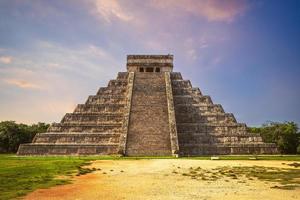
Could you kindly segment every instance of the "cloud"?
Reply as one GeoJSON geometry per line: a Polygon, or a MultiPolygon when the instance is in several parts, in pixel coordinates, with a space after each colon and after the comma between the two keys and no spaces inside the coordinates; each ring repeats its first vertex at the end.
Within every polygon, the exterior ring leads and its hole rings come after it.
{"type": "Polygon", "coordinates": [[[179,0],[175,1],[171,0],[163,0],[165,1],[157,0],[153,0],[151,4],[155,7],[169,12],[174,11],[179,14],[191,14],[195,16],[200,16],[205,18],[209,21],[231,22],[238,16],[244,13],[248,5],[245,0],[230,0],[226,1],[218,0],[179,0]]]}
{"type": "Polygon", "coordinates": [[[119,1],[115,0],[96,0],[95,3],[96,8],[96,12],[101,16],[102,16],[105,21],[109,23],[115,18],[119,19],[119,20],[127,22],[133,19],[132,15],[128,12],[120,5],[119,1]]]}
{"type": "Polygon", "coordinates": [[[0,58],[0,62],[4,63],[5,64],[10,64],[12,61],[12,57],[8,56],[1,56],[0,58]]]}
{"type": "Polygon", "coordinates": [[[11,79],[5,79],[7,80],[3,80],[8,84],[13,85],[23,89],[41,89],[41,87],[40,86],[33,83],[31,83],[27,81],[23,80],[11,79]]]}

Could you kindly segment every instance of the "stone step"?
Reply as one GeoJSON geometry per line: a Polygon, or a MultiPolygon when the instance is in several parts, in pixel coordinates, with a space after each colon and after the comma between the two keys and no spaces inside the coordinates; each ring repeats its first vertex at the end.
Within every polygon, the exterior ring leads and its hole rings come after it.
{"type": "Polygon", "coordinates": [[[120,132],[122,128],[122,124],[121,123],[119,124],[89,124],[85,123],[77,124],[63,124],[55,123],[57,124],[52,124],[49,129],[48,132],[111,132],[120,132]]]}
{"type": "Polygon", "coordinates": [[[260,135],[258,134],[245,132],[229,133],[231,134],[226,133],[212,132],[179,132],[178,135],[179,137],[179,135],[183,137],[207,137],[205,136],[212,137],[220,138],[225,137],[260,137],[260,135]]]}
{"type": "Polygon", "coordinates": [[[124,87],[100,87],[97,93],[97,95],[105,95],[124,94],[126,93],[127,87],[123,86],[124,87]]]}
{"type": "Polygon", "coordinates": [[[220,136],[216,136],[212,134],[204,135],[194,135],[180,134],[181,133],[178,134],[179,144],[183,145],[188,144],[212,144],[223,143],[221,144],[230,143],[253,143],[251,142],[258,143],[262,143],[262,138],[259,136],[250,136],[247,134],[243,135],[239,135],[233,136],[234,135],[220,136]]]}
{"type": "Polygon", "coordinates": [[[191,84],[190,80],[177,80],[179,79],[175,80],[177,79],[171,81],[172,85],[172,88],[177,88],[175,89],[180,88],[185,88],[190,89],[192,88],[192,84],[191,84]]]}
{"type": "Polygon", "coordinates": [[[121,113],[109,113],[111,114],[103,113],[98,113],[94,114],[86,113],[67,113],[63,118],[61,121],[61,123],[67,123],[86,122],[90,122],[103,123],[107,122],[108,123],[112,122],[118,123],[122,123],[123,119],[123,114],[121,113]]]}
{"type": "Polygon", "coordinates": [[[126,87],[128,83],[127,80],[123,80],[121,79],[119,80],[110,80],[108,84],[108,87],[114,87],[112,88],[117,87],[126,87]]]}
{"type": "Polygon", "coordinates": [[[180,132],[186,133],[189,132],[198,132],[217,133],[224,133],[229,134],[234,133],[246,133],[246,126],[245,124],[237,123],[228,124],[230,123],[220,124],[219,122],[218,124],[214,123],[177,123],[177,131],[180,132]]]}
{"type": "Polygon", "coordinates": [[[142,155],[146,156],[165,155],[172,155],[171,149],[170,134],[168,116],[168,112],[166,91],[165,74],[163,73],[155,73],[151,74],[143,73],[136,73],[133,90],[129,129],[127,138],[126,155],[133,156],[137,156],[142,155]]]}
{"type": "Polygon", "coordinates": [[[86,102],[86,104],[108,104],[106,103],[114,104],[125,103],[126,100],[125,95],[93,95],[89,96],[86,102]]]}
{"type": "Polygon", "coordinates": [[[74,113],[122,113],[124,108],[125,104],[78,104],[76,108],[75,109],[74,113]]]}
{"type": "Polygon", "coordinates": [[[127,72],[118,72],[117,79],[118,80],[127,80],[128,76],[129,73],[127,72]]]}
{"type": "Polygon", "coordinates": [[[62,133],[49,132],[45,133],[37,133],[32,143],[38,144],[42,143],[61,144],[67,144],[71,143],[80,144],[119,144],[120,133],[84,133],[86,132],[78,133],[62,133]]]}
{"type": "Polygon", "coordinates": [[[179,123],[237,123],[236,119],[235,118],[232,113],[208,113],[210,114],[206,113],[183,113],[177,112],[175,116],[176,116],[176,122],[179,123]]]}
{"type": "Polygon", "coordinates": [[[173,96],[174,95],[202,95],[202,94],[199,88],[195,87],[197,88],[178,88],[172,87],[173,96]]]}
{"type": "Polygon", "coordinates": [[[200,96],[194,97],[190,95],[175,95],[173,96],[174,100],[174,105],[176,106],[178,104],[203,104],[212,105],[213,103],[210,96],[200,96]]]}
{"type": "Polygon", "coordinates": [[[242,143],[238,144],[187,144],[184,146],[180,145],[180,152],[182,156],[188,156],[207,155],[223,155],[234,154],[238,155],[247,154],[276,154],[277,152],[276,146],[275,144],[265,143],[242,143]]]}
{"type": "Polygon", "coordinates": [[[18,155],[109,155],[118,154],[118,149],[119,145],[113,144],[103,144],[99,145],[91,144],[34,144],[30,143],[32,144],[22,144],[19,146],[18,155]]]}
{"type": "Polygon", "coordinates": [[[198,113],[209,114],[213,113],[218,114],[218,113],[220,114],[225,113],[224,110],[220,104],[214,104],[210,105],[204,104],[176,104],[175,108],[175,112],[178,113],[198,113]]]}
{"type": "Polygon", "coordinates": [[[182,76],[180,72],[171,72],[170,75],[172,81],[175,80],[182,80],[182,76]]]}

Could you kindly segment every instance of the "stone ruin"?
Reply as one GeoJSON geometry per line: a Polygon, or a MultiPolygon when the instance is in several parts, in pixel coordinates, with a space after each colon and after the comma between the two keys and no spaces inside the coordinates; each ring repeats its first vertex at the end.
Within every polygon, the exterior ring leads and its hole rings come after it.
{"type": "Polygon", "coordinates": [[[246,124],[238,123],[232,113],[225,113],[220,104],[214,104],[209,96],[202,94],[199,88],[192,87],[190,80],[184,80],[179,72],[173,72],[173,55],[127,55],[127,72],[119,72],[117,78],[108,82],[108,87],[101,87],[95,95],[89,96],[85,104],[78,104],[73,113],[67,113],[60,122],[52,124],[46,133],[38,133],[30,144],[22,144],[19,148],[17,155],[105,155],[118,154],[128,156],[189,156],[231,154],[272,154],[277,153],[276,144],[264,143],[259,135],[247,132],[246,124]]]}

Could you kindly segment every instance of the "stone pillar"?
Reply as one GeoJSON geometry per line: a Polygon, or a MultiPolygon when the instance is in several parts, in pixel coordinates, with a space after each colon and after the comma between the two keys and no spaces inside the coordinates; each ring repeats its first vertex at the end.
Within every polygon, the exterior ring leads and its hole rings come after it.
{"type": "Polygon", "coordinates": [[[165,72],[166,91],[167,96],[168,112],[169,121],[170,137],[171,145],[172,155],[178,157],[179,151],[178,138],[177,133],[176,122],[174,105],[172,89],[170,74],[170,72],[165,72]]]}
{"type": "Polygon", "coordinates": [[[134,76],[135,76],[134,72],[129,72],[128,78],[128,82],[126,96],[126,103],[124,111],[124,117],[122,127],[122,133],[120,134],[119,153],[119,154],[124,155],[126,155],[126,149],[127,137],[128,133],[129,123],[131,108],[132,96],[134,80],[134,76]]]}

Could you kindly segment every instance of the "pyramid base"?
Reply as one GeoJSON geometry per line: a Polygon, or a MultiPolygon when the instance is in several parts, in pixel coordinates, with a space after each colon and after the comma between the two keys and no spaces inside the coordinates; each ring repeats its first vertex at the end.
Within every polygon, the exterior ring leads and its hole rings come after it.
{"type": "Polygon", "coordinates": [[[184,146],[180,148],[180,156],[191,156],[212,155],[236,155],[267,154],[278,154],[278,150],[275,144],[267,143],[251,144],[244,143],[240,144],[215,144],[211,145],[211,144],[188,145],[184,145],[184,146]]]}
{"type": "Polygon", "coordinates": [[[105,145],[83,144],[35,144],[31,143],[33,144],[24,144],[20,145],[18,151],[17,155],[114,155],[118,154],[118,151],[119,145],[105,145]]]}

